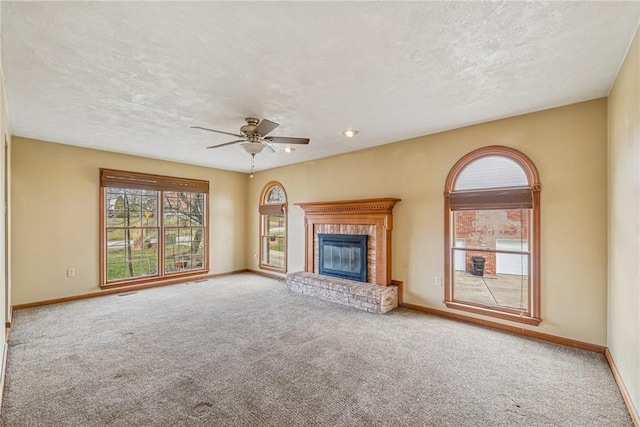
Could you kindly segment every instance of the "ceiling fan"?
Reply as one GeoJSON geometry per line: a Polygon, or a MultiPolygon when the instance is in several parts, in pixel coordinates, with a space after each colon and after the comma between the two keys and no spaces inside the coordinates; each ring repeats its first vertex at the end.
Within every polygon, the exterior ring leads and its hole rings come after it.
{"type": "Polygon", "coordinates": [[[280,125],[267,119],[260,120],[252,117],[245,118],[246,124],[241,127],[239,134],[223,131],[196,126],[192,126],[192,128],[205,130],[222,134],[234,136],[240,139],[225,143],[206,147],[209,149],[218,148],[235,144],[239,144],[247,153],[253,156],[261,152],[265,146],[274,152],[276,151],[271,144],[285,144],[289,145],[298,144],[309,144],[309,138],[278,137],[274,136],[266,136],[280,125]]]}

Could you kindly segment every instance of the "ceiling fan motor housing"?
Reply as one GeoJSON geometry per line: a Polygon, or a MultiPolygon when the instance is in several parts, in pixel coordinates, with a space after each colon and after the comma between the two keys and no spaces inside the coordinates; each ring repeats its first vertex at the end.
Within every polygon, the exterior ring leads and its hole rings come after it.
{"type": "Polygon", "coordinates": [[[244,119],[248,123],[240,128],[241,135],[252,136],[254,132],[254,131],[257,126],[259,122],[259,119],[250,117],[244,119]]]}

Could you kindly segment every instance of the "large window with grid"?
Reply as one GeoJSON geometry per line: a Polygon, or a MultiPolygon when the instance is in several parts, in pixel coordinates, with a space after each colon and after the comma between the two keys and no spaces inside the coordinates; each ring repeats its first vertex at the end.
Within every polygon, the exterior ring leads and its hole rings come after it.
{"type": "Polygon", "coordinates": [[[260,267],[264,269],[269,269],[281,272],[286,272],[286,244],[287,222],[286,207],[287,203],[286,194],[283,186],[279,183],[274,181],[268,183],[263,189],[261,196],[259,208],[260,216],[261,243],[260,252],[260,267]]]}
{"type": "Polygon", "coordinates": [[[540,224],[540,184],[536,168],[529,158],[517,150],[499,146],[492,146],[475,150],[458,161],[449,174],[445,187],[445,241],[446,245],[445,262],[445,304],[450,308],[536,325],[540,323],[540,267],[539,246],[540,224]]]}
{"type": "Polygon", "coordinates": [[[206,181],[101,169],[101,286],[110,286],[151,281],[178,276],[200,274],[208,270],[208,225],[207,198],[210,184],[206,181]]]}

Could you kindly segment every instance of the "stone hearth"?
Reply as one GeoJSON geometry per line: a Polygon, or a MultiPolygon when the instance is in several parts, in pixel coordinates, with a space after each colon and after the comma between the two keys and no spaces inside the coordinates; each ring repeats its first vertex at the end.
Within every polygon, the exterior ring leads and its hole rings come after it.
{"type": "Polygon", "coordinates": [[[381,286],[373,284],[325,276],[307,272],[296,272],[287,274],[287,286],[290,291],[301,294],[311,296],[342,305],[373,313],[383,314],[398,306],[398,290],[396,286],[381,286]]]}

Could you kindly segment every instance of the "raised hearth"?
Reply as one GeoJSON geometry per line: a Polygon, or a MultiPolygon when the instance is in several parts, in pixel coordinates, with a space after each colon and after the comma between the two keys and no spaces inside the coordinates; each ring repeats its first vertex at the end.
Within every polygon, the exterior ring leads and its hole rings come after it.
{"type": "Polygon", "coordinates": [[[301,294],[311,296],[342,305],[373,313],[383,314],[398,306],[398,290],[396,286],[384,286],[325,276],[307,272],[297,272],[287,274],[287,286],[290,291],[301,294]]]}

